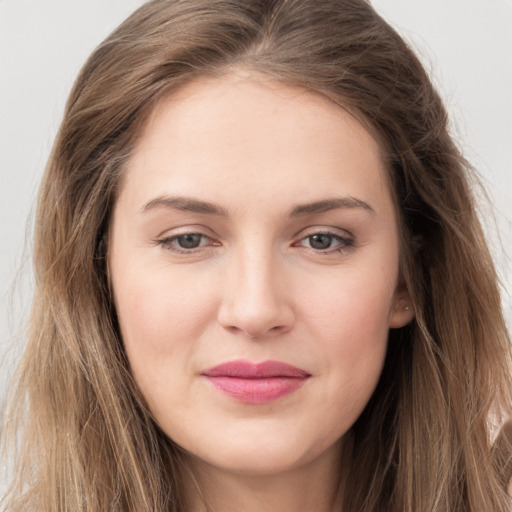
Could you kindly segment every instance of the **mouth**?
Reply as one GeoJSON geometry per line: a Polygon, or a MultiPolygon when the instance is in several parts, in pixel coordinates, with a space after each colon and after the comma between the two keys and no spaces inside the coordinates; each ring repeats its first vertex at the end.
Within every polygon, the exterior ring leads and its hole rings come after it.
{"type": "Polygon", "coordinates": [[[261,404],[273,402],[299,389],[311,376],[307,371],[279,361],[267,361],[257,364],[242,360],[238,360],[220,364],[203,372],[202,375],[208,379],[216,389],[238,401],[250,404],[261,404]]]}

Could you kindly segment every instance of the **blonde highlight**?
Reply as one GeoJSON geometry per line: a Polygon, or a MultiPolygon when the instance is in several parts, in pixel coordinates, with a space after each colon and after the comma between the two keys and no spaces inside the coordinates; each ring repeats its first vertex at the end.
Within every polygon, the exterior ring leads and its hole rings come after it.
{"type": "Polygon", "coordinates": [[[124,352],[110,291],[107,265],[109,221],[126,166],[144,121],[161,98],[194,80],[242,69],[322,94],[351,112],[378,135],[386,159],[401,232],[403,284],[411,296],[416,317],[411,325],[391,331],[385,367],[376,391],[350,433],[353,455],[343,510],[367,512],[468,511],[506,512],[511,505],[507,490],[511,472],[512,435],[507,421],[512,401],[510,340],[502,313],[497,277],[476,212],[470,184],[471,172],[449,135],[446,110],[416,56],[365,0],[257,0],[249,2],[230,0],[155,0],[143,5],[94,51],[77,78],[41,185],[35,230],[35,291],[27,347],[12,394],[3,435],[11,447],[21,438],[13,483],[4,501],[6,510],[79,511],[184,510],[182,484],[188,473],[180,449],[159,430],[134,382],[124,352]],[[497,410],[502,429],[493,444],[489,419],[497,410]]]}

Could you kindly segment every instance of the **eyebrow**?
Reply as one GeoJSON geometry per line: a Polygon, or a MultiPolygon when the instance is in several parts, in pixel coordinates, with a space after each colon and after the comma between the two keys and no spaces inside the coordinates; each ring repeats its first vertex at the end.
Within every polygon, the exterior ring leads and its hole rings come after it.
{"type": "MultiPolygon", "coordinates": [[[[226,217],[228,216],[228,211],[216,204],[188,197],[178,196],[160,196],[151,200],[142,207],[141,212],[145,212],[159,208],[170,208],[188,212],[226,217]]],[[[337,209],[348,209],[361,208],[375,214],[375,210],[367,203],[359,199],[350,196],[339,198],[331,198],[295,206],[292,210],[290,216],[297,217],[323,213],[337,209]]]]}
{"type": "Polygon", "coordinates": [[[227,211],[218,205],[208,202],[191,198],[178,196],[159,196],[144,205],[141,211],[144,212],[158,208],[171,208],[183,211],[201,214],[215,215],[224,217],[228,215],[227,211]]]}
{"type": "Polygon", "coordinates": [[[354,197],[350,197],[335,198],[331,198],[297,206],[293,208],[291,215],[292,217],[310,215],[322,213],[337,209],[346,209],[361,208],[375,214],[375,210],[367,203],[354,197]]]}

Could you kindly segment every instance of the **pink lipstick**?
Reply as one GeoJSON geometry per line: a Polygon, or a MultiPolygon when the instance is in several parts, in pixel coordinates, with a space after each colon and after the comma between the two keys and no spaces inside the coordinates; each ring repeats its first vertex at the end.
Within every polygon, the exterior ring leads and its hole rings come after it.
{"type": "Polygon", "coordinates": [[[303,385],[311,375],[306,371],[285,363],[274,361],[267,361],[257,364],[242,360],[238,360],[221,364],[205,371],[202,373],[218,390],[239,401],[254,404],[270,403],[293,392],[303,385]]]}

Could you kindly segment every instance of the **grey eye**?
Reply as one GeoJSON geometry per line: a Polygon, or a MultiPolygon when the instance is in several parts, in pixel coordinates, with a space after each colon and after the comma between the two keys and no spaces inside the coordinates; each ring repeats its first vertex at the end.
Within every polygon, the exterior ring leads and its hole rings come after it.
{"type": "Polygon", "coordinates": [[[308,238],[310,247],[317,250],[327,249],[330,248],[335,238],[337,238],[332,235],[319,233],[319,234],[312,235],[307,237],[308,238]]]}
{"type": "Polygon", "coordinates": [[[181,235],[175,238],[177,244],[180,248],[187,249],[192,249],[196,248],[200,246],[203,238],[203,234],[196,234],[193,233],[189,234],[181,235]]]}

